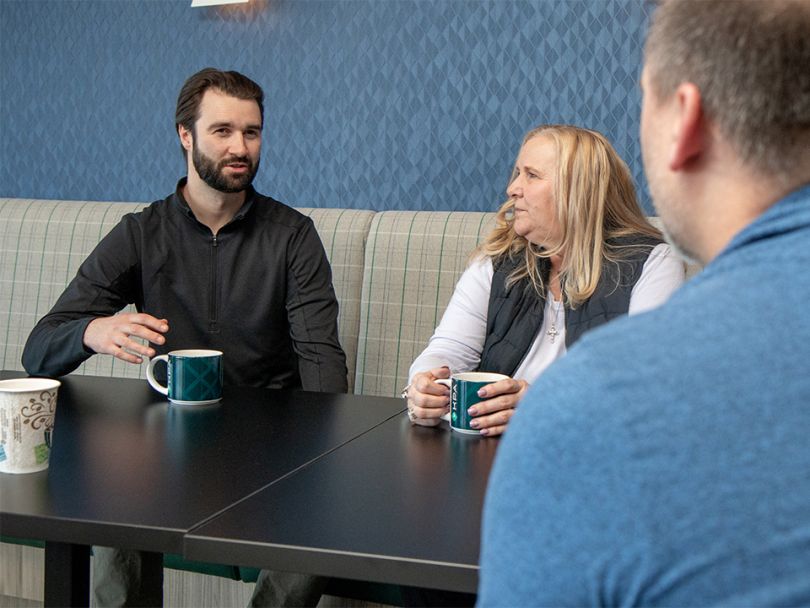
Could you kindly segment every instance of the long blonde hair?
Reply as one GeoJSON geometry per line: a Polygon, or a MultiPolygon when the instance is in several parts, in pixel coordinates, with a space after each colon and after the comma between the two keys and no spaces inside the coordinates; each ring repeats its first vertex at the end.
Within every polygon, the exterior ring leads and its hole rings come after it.
{"type": "MultiPolygon", "coordinates": [[[[538,260],[558,255],[563,257],[560,281],[566,304],[573,309],[594,294],[605,263],[618,263],[630,252],[631,246],[615,244],[615,238],[636,235],[660,238],[661,233],[647,221],[638,203],[629,169],[604,136],[595,131],[567,125],[543,125],[532,130],[525,137],[522,145],[534,137],[546,137],[555,144],[557,161],[554,198],[557,218],[562,231],[562,241],[555,247],[546,249],[532,243],[515,232],[512,221],[514,202],[511,198],[502,204],[496,215],[496,226],[477,249],[476,254],[497,258],[522,256],[524,261],[508,276],[507,284],[511,285],[527,277],[538,293],[544,296],[546,287],[538,268],[538,260]]],[[[510,183],[518,176],[515,168],[510,179],[510,183]]]]}

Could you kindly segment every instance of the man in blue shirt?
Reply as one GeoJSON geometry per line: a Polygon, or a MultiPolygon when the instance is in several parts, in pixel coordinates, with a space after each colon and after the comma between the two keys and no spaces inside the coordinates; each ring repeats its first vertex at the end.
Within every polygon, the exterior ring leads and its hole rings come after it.
{"type": "Polygon", "coordinates": [[[655,311],[613,322],[589,334],[541,377],[523,400],[505,436],[492,473],[484,513],[479,600],[480,605],[725,605],[797,605],[810,603],[810,311],[810,3],[800,0],[714,2],[665,0],[657,10],[645,50],[640,142],[651,191],[671,241],[690,257],[706,264],[705,269],[655,311]]]}

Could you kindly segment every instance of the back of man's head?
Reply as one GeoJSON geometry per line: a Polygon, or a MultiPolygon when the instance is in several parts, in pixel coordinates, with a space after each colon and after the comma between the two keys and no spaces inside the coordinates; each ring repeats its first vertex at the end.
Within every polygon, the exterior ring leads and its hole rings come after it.
{"type": "Polygon", "coordinates": [[[719,130],[743,163],[756,172],[783,182],[807,181],[810,177],[810,14],[810,0],[661,0],[648,36],[645,53],[650,86],[657,99],[668,99],[680,83],[691,82],[699,88],[704,114],[719,130]]]}

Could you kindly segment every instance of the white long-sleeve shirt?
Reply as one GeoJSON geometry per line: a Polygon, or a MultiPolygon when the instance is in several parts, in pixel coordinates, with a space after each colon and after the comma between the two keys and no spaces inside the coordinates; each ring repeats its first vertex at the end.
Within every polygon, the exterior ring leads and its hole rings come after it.
{"type": "MultiPolygon", "coordinates": [[[[453,373],[474,370],[479,365],[486,335],[487,313],[494,270],[491,257],[474,260],[461,276],[441,321],[425,349],[412,364],[409,371],[410,381],[416,373],[447,365],[453,373]]],[[[632,290],[628,313],[632,315],[654,308],[663,303],[685,280],[684,263],[668,244],[659,244],[651,252],[644,264],[641,275],[632,290]]],[[[533,343],[514,375],[515,379],[523,379],[530,383],[555,360],[565,354],[565,312],[562,302],[554,300],[550,290],[547,295],[543,322],[533,343]],[[553,337],[548,333],[553,324],[557,333],[553,337]]]]}

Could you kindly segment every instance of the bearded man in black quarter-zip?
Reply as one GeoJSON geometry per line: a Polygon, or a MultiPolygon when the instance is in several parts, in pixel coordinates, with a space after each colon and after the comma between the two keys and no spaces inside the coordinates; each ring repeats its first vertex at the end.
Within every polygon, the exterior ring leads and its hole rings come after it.
{"type": "MultiPolygon", "coordinates": [[[[94,353],[105,353],[134,364],[160,353],[183,348],[210,348],[224,351],[224,384],[331,392],[347,392],[347,370],[337,331],[338,306],[332,285],[330,266],[312,221],[288,206],[256,192],[251,185],[259,165],[263,122],[263,89],[242,74],[207,68],[190,77],[180,91],[176,112],[176,127],[187,162],[187,178],[181,179],[174,194],[137,213],[127,215],[95,248],[49,313],[40,320],[29,336],[21,361],[30,375],[58,376],[69,373],[94,353]],[[115,314],[130,303],[139,312],[115,314]]],[[[135,605],[156,606],[162,605],[162,559],[161,555],[94,546],[93,591],[97,606],[135,605]]],[[[323,578],[262,570],[250,605],[316,605],[326,582],[323,578]]]]}

